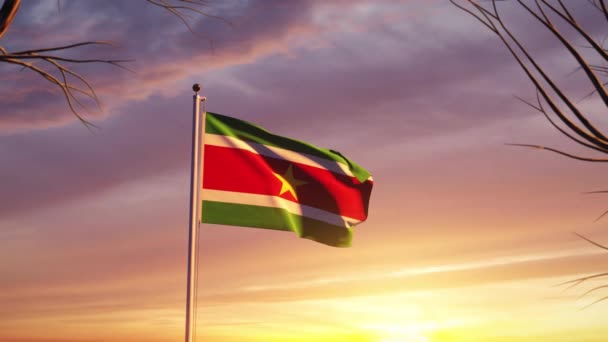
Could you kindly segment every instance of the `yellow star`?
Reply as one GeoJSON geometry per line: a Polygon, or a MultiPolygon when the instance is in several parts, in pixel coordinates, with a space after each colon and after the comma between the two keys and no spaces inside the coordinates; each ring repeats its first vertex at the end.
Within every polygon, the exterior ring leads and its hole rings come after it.
{"type": "Polygon", "coordinates": [[[296,200],[298,200],[295,189],[296,187],[307,183],[307,182],[294,178],[292,165],[289,165],[287,171],[282,175],[277,173],[273,173],[275,177],[281,181],[281,188],[279,196],[287,192],[291,193],[296,200]]]}

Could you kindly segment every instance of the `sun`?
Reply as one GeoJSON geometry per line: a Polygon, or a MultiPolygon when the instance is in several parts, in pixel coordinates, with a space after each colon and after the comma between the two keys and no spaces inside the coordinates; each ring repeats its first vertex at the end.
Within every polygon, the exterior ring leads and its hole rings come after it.
{"type": "Polygon", "coordinates": [[[419,336],[413,336],[393,337],[393,336],[380,339],[378,342],[430,342],[430,341],[427,337],[422,335],[417,335],[419,336]]]}
{"type": "Polygon", "coordinates": [[[405,329],[398,331],[392,331],[386,334],[379,339],[378,342],[432,342],[423,332],[405,329]]]}

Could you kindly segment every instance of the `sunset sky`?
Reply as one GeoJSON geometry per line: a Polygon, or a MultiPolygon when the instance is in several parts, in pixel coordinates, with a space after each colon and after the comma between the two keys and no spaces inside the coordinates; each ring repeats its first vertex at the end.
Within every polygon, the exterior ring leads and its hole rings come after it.
{"type": "MultiPolygon", "coordinates": [[[[93,83],[104,109],[84,114],[97,128],[88,131],[69,110],[62,95],[37,74],[0,63],[0,342],[183,341],[185,311],[192,83],[200,83],[210,111],[251,121],[276,133],[340,151],[374,174],[368,221],[356,227],[352,248],[333,248],[278,231],[209,225],[201,226],[197,341],[219,342],[340,341],[371,342],[407,342],[606,341],[608,301],[583,309],[595,300],[608,295],[608,290],[578,298],[600,282],[590,282],[571,289],[554,285],[588,274],[608,271],[608,254],[573,235],[573,231],[608,244],[608,219],[593,221],[608,208],[608,195],[582,193],[608,189],[605,165],[579,162],[547,152],[504,145],[510,143],[543,144],[585,154],[552,127],[542,115],[513,97],[534,98],[533,89],[506,49],[482,25],[444,0],[375,1],[371,0],[261,0],[211,1],[208,11],[231,22],[193,15],[190,19],[196,37],[171,13],[143,1],[68,1],[24,1],[1,46],[10,50],[46,47],[88,40],[112,40],[118,46],[81,49],[70,55],[134,59],[128,65],[135,73],[104,65],[75,67],[93,83]]],[[[590,90],[557,42],[511,3],[500,6],[541,62],[581,98],[590,90]]],[[[594,35],[605,36],[606,21],[584,1],[572,0],[573,11],[594,35]]],[[[608,117],[596,97],[580,104],[608,129],[608,117]]]]}

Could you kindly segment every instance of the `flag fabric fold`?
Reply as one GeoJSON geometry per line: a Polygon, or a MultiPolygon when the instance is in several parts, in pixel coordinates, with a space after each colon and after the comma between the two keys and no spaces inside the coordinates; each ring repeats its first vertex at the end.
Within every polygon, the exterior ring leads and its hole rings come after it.
{"type": "Polygon", "coordinates": [[[207,111],[203,141],[202,222],[216,224],[263,228],[296,232],[298,236],[336,247],[347,247],[351,245],[353,227],[367,219],[369,200],[373,184],[370,173],[338,152],[318,147],[307,143],[273,134],[260,127],[245,121],[207,111]]]}

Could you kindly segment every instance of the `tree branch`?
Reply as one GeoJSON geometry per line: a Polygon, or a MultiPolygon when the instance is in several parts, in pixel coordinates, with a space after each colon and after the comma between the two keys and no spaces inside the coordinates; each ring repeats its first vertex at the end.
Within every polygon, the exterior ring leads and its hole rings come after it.
{"type": "Polygon", "coordinates": [[[21,0],[5,0],[0,10],[0,40],[4,36],[11,24],[19,8],[21,0]]]}
{"type": "MultiPolygon", "coordinates": [[[[69,66],[80,64],[107,64],[130,71],[123,63],[129,62],[131,60],[94,58],[86,59],[82,58],[61,56],[56,54],[67,50],[71,51],[86,46],[95,46],[114,45],[107,41],[86,41],[77,43],[47,48],[41,48],[9,52],[0,45],[0,63],[6,63],[20,66],[36,73],[55,86],[59,88],[64,96],[70,110],[88,129],[93,125],[84,119],[80,110],[87,111],[87,107],[78,98],[82,96],[94,101],[96,107],[101,108],[100,101],[94,89],[85,77],[73,71],[69,66]],[[50,66],[51,72],[36,65],[37,61],[43,62],[46,66],[50,66]]],[[[149,3],[167,10],[181,21],[192,34],[199,36],[203,36],[211,42],[213,49],[213,41],[208,37],[200,33],[195,32],[188,19],[188,14],[192,13],[198,15],[221,21],[231,26],[230,22],[224,18],[207,13],[204,9],[208,6],[208,1],[202,0],[145,0],[149,3]]],[[[10,26],[20,5],[21,0],[4,0],[0,12],[0,39],[4,35],[10,26]]],[[[61,3],[57,0],[57,5],[59,9],[61,3]]]]}
{"type": "Polygon", "coordinates": [[[94,125],[85,119],[80,110],[88,111],[88,108],[81,101],[78,95],[84,96],[94,101],[96,108],[102,108],[99,99],[93,87],[85,78],[68,67],[63,63],[74,64],[106,64],[118,67],[127,70],[131,70],[121,64],[130,60],[88,59],[69,58],[53,55],[54,52],[94,45],[113,45],[109,42],[101,41],[88,41],[79,43],[56,47],[12,52],[7,52],[5,48],[0,47],[0,62],[17,65],[35,72],[60,89],[67,103],[70,110],[87,128],[91,129],[94,125]],[[41,61],[51,66],[54,71],[59,74],[59,78],[53,75],[51,71],[48,71],[34,64],[35,61],[41,61]],[[77,86],[74,81],[84,86],[84,89],[77,86]]]}
{"type": "MultiPolygon", "coordinates": [[[[519,65],[536,89],[536,103],[517,98],[529,106],[542,113],[552,126],[571,140],[589,149],[608,155],[608,135],[594,126],[590,120],[590,116],[580,110],[569,97],[564,88],[560,87],[519,39],[511,30],[514,25],[508,25],[500,15],[497,6],[497,0],[490,0],[491,4],[484,7],[479,3],[483,0],[465,0],[471,5],[466,7],[451,1],[455,6],[471,15],[497,36],[519,65]],[[559,125],[546,110],[541,99],[547,104],[551,111],[566,127],[559,125]],[[552,95],[557,95],[556,102],[552,99],[552,95]],[[565,113],[566,108],[560,109],[565,106],[570,112],[565,113]]],[[[597,93],[601,97],[604,108],[608,108],[608,92],[606,88],[606,82],[602,82],[599,77],[608,75],[608,67],[587,63],[587,56],[604,61],[608,61],[608,53],[599,42],[580,26],[575,17],[563,0],[550,1],[546,0],[533,0],[526,2],[522,0],[517,0],[514,2],[524,9],[533,19],[543,25],[547,30],[575,60],[580,69],[584,72],[587,80],[595,89],[587,96],[597,93]],[[549,14],[554,14],[566,22],[565,29],[583,38],[591,47],[589,54],[583,48],[572,44],[575,39],[569,39],[556,28],[549,14]]],[[[578,160],[589,162],[608,162],[608,159],[583,157],[545,146],[528,144],[506,144],[513,146],[519,146],[545,150],[578,160]]],[[[608,277],[608,273],[597,273],[558,284],[558,286],[569,285],[565,290],[575,287],[589,280],[608,277]]],[[[603,13],[604,17],[608,20],[608,11],[604,0],[588,0],[589,4],[603,13]]],[[[600,244],[579,234],[575,233],[578,237],[603,250],[608,250],[608,246],[600,244]]],[[[583,293],[582,297],[608,287],[608,285],[601,285],[583,293]]],[[[597,303],[608,300],[607,296],[595,301],[584,308],[589,307],[597,303]]],[[[594,221],[599,220],[608,214],[607,210],[594,221]]],[[[608,193],[608,191],[595,191],[594,193],[608,193]]]]}
{"type": "Polygon", "coordinates": [[[575,232],[574,234],[580,238],[597,247],[606,250],[608,250],[608,247],[598,243],[580,234],[575,232]]]}
{"type": "Polygon", "coordinates": [[[195,31],[188,20],[188,13],[190,12],[210,18],[221,21],[232,27],[232,23],[226,19],[218,16],[212,15],[201,9],[208,6],[208,2],[204,0],[173,0],[186,5],[179,5],[175,4],[170,0],[145,0],[149,3],[162,8],[168,11],[179,19],[193,35],[201,37],[208,40],[213,48],[214,43],[212,39],[206,35],[195,31]]]}
{"type": "Polygon", "coordinates": [[[588,276],[582,277],[568,281],[555,285],[557,286],[571,285],[564,290],[567,290],[575,287],[589,280],[608,276],[608,273],[597,273],[599,274],[595,274],[588,276]]]}
{"type": "Polygon", "coordinates": [[[608,159],[598,158],[591,158],[578,156],[552,148],[544,146],[539,145],[527,144],[512,143],[508,143],[504,145],[512,146],[529,147],[529,148],[540,149],[550,151],[570,158],[582,161],[591,162],[608,162],[608,159]]]}

